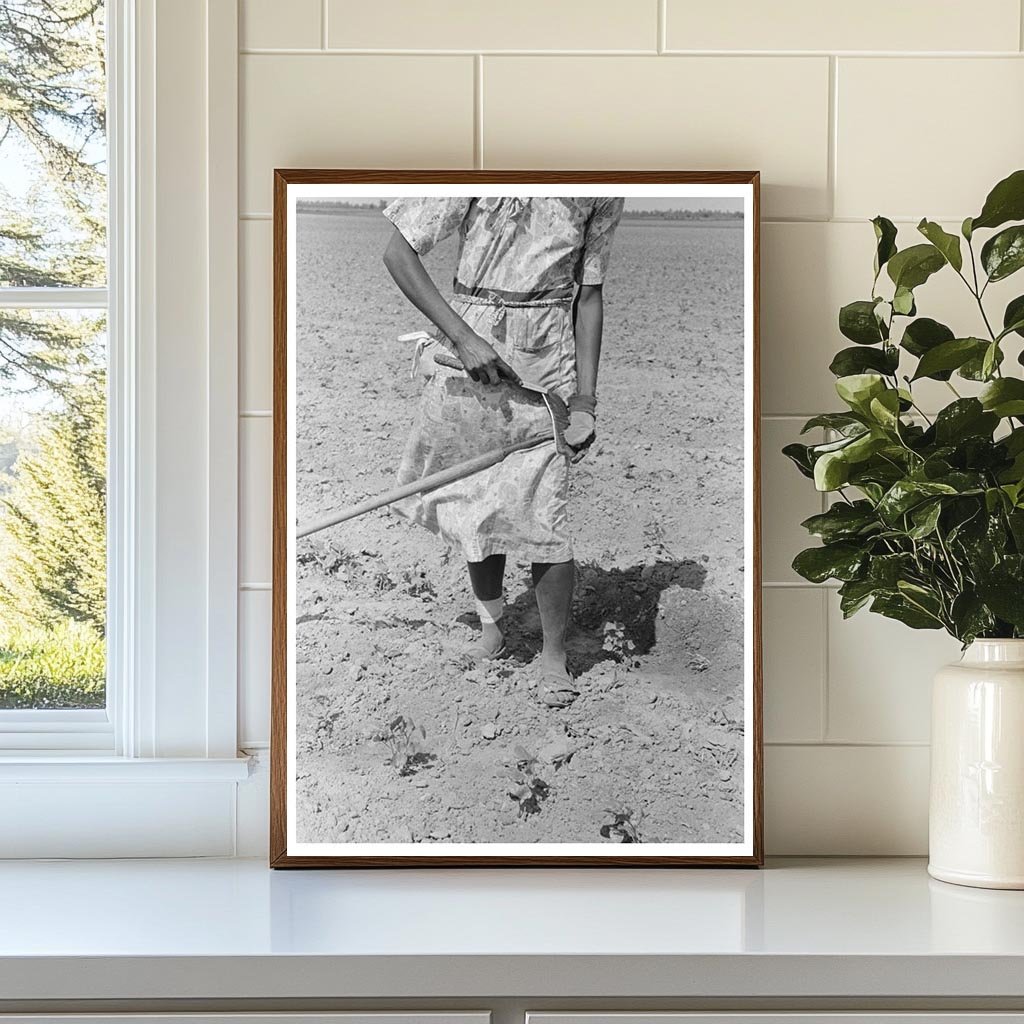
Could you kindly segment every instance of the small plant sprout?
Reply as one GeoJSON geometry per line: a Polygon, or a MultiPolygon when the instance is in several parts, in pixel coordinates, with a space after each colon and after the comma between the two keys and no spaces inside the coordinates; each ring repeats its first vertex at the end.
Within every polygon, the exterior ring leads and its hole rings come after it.
{"type": "Polygon", "coordinates": [[[601,838],[610,839],[615,838],[621,843],[638,843],[642,842],[639,830],[639,824],[643,817],[642,812],[635,812],[629,807],[623,804],[618,804],[609,808],[605,808],[606,813],[612,816],[612,821],[601,826],[600,831],[601,838]]]}
{"type": "Polygon", "coordinates": [[[400,777],[409,776],[428,766],[436,759],[435,755],[424,750],[426,732],[423,726],[417,726],[409,716],[399,715],[392,719],[385,728],[375,735],[375,739],[386,744],[391,753],[387,763],[396,768],[400,777]]]}
{"type": "Polygon", "coordinates": [[[620,662],[631,656],[636,648],[633,641],[627,637],[624,624],[619,622],[605,622],[603,629],[603,649],[612,655],[615,660],[620,662]]]}
{"type": "Polygon", "coordinates": [[[541,802],[547,798],[550,792],[548,784],[537,775],[538,759],[518,744],[513,751],[515,760],[508,795],[517,805],[519,817],[524,818],[539,812],[541,802]]]}

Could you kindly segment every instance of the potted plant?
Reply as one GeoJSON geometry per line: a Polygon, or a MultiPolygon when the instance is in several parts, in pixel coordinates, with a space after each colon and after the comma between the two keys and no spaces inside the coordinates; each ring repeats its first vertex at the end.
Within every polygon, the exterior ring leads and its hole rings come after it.
{"type": "Polygon", "coordinates": [[[803,430],[826,429],[824,444],[788,444],[783,453],[832,500],[827,511],[802,523],[821,543],[798,553],[792,565],[801,577],[817,583],[835,579],[844,618],[866,608],[916,629],[944,629],[964,645],[961,661],[938,672],[933,689],[929,871],[937,878],[964,884],[1024,889],[1024,384],[1019,337],[1024,337],[1024,293],[1011,300],[998,316],[986,291],[1024,267],[1024,174],[1020,169],[993,187],[978,215],[964,220],[958,235],[925,218],[916,226],[921,238],[899,249],[895,224],[881,216],[872,219],[876,240],[871,297],[846,304],[839,312],[839,331],[852,345],[837,352],[830,365],[844,409],[810,418],[803,430]],[[978,320],[974,326],[944,324],[918,313],[914,290],[939,272],[956,275],[973,298],[978,320]],[[919,400],[922,381],[933,381],[949,391],[948,405],[929,416],[919,400]]]}

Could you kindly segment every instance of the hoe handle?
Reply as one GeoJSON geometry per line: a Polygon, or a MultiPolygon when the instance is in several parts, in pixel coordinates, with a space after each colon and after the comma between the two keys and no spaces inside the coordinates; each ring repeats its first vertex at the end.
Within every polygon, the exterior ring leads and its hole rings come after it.
{"type": "Polygon", "coordinates": [[[405,497],[435,489],[466,477],[497,464],[513,453],[525,450],[553,440],[553,435],[549,433],[495,448],[471,459],[415,480],[357,504],[328,514],[320,518],[299,524],[296,534],[297,538],[302,538],[388,505],[405,497]]]}

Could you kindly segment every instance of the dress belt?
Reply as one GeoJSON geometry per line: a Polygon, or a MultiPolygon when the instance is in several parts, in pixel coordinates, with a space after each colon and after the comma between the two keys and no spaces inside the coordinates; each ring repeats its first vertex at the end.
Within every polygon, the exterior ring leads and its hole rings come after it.
{"type": "Polygon", "coordinates": [[[491,307],[489,319],[493,325],[497,325],[504,318],[507,308],[517,308],[567,306],[571,304],[573,297],[573,290],[571,286],[528,292],[518,292],[478,287],[471,288],[454,279],[453,289],[458,301],[491,307]]]}
{"type": "Polygon", "coordinates": [[[476,304],[513,307],[545,306],[571,303],[575,289],[571,286],[532,291],[512,291],[482,287],[469,287],[454,279],[453,290],[460,300],[476,304]]]}

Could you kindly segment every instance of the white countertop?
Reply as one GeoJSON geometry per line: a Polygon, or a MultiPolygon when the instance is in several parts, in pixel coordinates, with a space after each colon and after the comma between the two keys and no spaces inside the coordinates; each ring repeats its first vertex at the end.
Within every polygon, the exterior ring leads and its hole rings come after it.
{"type": "Polygon", "coordinates": [[[202,998],[327,998],[684,997],[688,998],[858,995],[1024,998],[1024,893],[983,891],[948,885],[928,878],[923,861],[912,859],[771,860],[766,870],[593,869],[270,871],[262,862],[241,860],[73,862],[8,862],[0,865],[0,1000],[202,998]]]}

